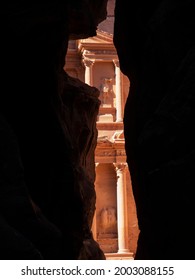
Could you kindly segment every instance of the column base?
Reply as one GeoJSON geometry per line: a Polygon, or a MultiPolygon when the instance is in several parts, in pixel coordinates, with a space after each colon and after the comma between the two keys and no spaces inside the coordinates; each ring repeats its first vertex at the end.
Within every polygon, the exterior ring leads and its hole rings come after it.
{"type": "Polygon", "coordinates": [[[122,120],[124,119],[116,119],[115,123],[116,122],[119,123],[124,121],[122,120]]]}
{"type": "Polygon", "coordinates": [[[129,249],[120,249],[119,251],[118,249],[118,254],[129,253],[130,253],[129,249]]]}
{"type": "Polygon", "coordinates": [[[127,253],[105,253],[106,260],[134,260],[134,258],[133,253],[129,252],[127,253]]]}

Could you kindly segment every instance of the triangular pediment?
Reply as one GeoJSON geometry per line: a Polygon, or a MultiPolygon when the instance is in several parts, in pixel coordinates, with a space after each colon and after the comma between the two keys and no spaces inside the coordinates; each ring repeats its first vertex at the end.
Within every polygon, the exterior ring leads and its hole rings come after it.
{"type": "Polygon", "coordinates": [[[96,32],[97,35],[95,36],[84,39],[81,39],[80,42],[82,44],[100,44],[100,45],[104,44],[108,45],[106,44],[111,44],[112,46],[113,42],[113,35],[106,32],[102,31],[98,29],[96,32]]]}

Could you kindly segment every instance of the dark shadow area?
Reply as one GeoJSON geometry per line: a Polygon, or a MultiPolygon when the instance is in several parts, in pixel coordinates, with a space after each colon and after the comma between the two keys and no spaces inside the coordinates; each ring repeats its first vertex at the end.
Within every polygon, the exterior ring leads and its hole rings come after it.
{"type": "Polygon", "coordinates": [[[194,43],[195,21],[193,6],[193,1],[132,1],[128,2],[116,0],[114,41],[120,59],[122,71],[129,77],[131,83],[129,96],[126,104],[124,121],[127,158],[132,178],[133,189],[136,202],[139,225],[141,232],[139,238],[137,251],[135,259],[194,259],[195,239],[194,215],[195,211],[193,194],[195,182],[194,172],[195,168],[195,141],[194,137],[195,117],[195,47],[194,43]]]}

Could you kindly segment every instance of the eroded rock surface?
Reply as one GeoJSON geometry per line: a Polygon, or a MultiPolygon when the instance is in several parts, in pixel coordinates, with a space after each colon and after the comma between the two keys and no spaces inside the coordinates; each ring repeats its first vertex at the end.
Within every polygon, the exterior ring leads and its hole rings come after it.
{"type": "Polygon", "coordinates": [[[195,100],[194,96],[195,86],[195,50],[194,45],[195,19],[193,9],[193,1],[129,1],[131,2],[117,0],[115,14],[115,29],[114,40],[118,53],[122,70],[129,78],[131,83],[129,96],[126,104],[124,120],[127,158],[130,169],[137,208],[138,219],[141,232],[139,238],[136,259],[193,259],[195,247],[194,234],[195,236],[194,215],[195,211],[193,191],[195,183],[194,171],[195,165],[195,142],[193,130],[195,125],[195,100]]]}
{"type": "Polygon", "coordinates": [[[93,187],[94,173],[92,162],[96,135],[95,124],[98,107],[98,93],[93,89],[89,88],[80,90],[80,85],[75,87],[71,81],[69,87],[61,77],[69,37],[83,38],[96,34],[97,24],[106,18],[106,0],[89,1],[85,0],[65,1],[60,0],[38,1],[9,1],[1,3],[0,18],[1,44],[0,52],[2,72],[1,77],[0,113],[10,129],[4,129],[2,124],[0,140],[5,132],[8,147],[14,140],[15,144],[6,150],[1,146],[0,154],[3,159],[8,157],[12,166],[13,154],[21,159],[21,167],[14,166],[5,174],[4,160],[0,166],[1,182],[0,190],[1,196],[1,224],[0,233],[2,242],[0,248],[1,258],[13,259],[17,258],[26,259],[38,258],[49,259],[69,259],[86,258],[90,253],[90,258],[104,258],[103,254],[93,239],[90,230],[94,210],[95,196],[93,187]],[[84,249],[85,239],[93,246],[91,252],[87,244],[87,254],[84,249]],[[8,196],[5,191],[11,179],[12,185],[8,196]],[[9,201],[9,207],[5,208],[5,201],[9,201]],[[15,209],[22,205],[21,211],[15,209]],[[28,191],[23,196],[23,189],[28,191]],[[16,180],[20,175],[20,183],[16,180]],[[9,247],[9,255],[5,253],[9,247]],[[38,234],[39,225],[42,229],[38,234]],[[11,215],[8,220],[7,213],[11,215]],[[43,237],[48,234],[48,239],[43,237]],[[16,177],[17,169],[19,173],[16,177]],[[36,205],[35,210],[32,205],[36,205]],[[80,13],[81,17],[77,17],[80,13]]]}

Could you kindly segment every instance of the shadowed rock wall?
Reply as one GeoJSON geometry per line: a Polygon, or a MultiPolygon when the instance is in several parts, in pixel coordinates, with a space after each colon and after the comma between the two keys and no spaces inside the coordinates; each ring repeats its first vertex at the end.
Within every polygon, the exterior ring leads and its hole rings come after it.
{"type": "Polygon", "coordinates": [[[124,120],[127,158],[130,169],[134,194],[136,202],[139,225],[141,232],[139,238],[135,259],[194,259],[195,239],[194,213],[195,214],[193,189],[195,185],[195,140],[193,131],[195,126],[195,42],[194,38],[195,26],[195,20],[193,6],[193,1],[176,1],[172,0],[150,1],[132,1],[116,0],[115,17],[114,42],[119,56],[122,71],[129,77],[131,84],[128,99],[126,104],[124,120]]]}
{"type": "Polygon", "coordinates": [[[96,130],[95,123],[99,106],[98,91],[69,78],[63,71],[64,62],[68,40],[71,36],[77,38],[85,38],[96,34],[96,26],[106,17],[106,0],[44,1],[9,1],[1,4],[0,19],[1,42],[0,53],[2,71],[1,78],[0,111],[0,159],[0,208],[1,212],[0,225],[0,259],[101,259],[105,258],[97,243],[93,239],[90,229],[95,205],[95,193],[93,188],[94,178],[94,163],[93,158],[96,141],[96,130]]]}

